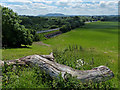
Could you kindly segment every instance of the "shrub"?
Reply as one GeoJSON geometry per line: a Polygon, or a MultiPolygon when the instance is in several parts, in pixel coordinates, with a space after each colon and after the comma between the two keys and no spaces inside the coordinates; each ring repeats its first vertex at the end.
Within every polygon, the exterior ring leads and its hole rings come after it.
{"type": "Polygon", "coordinates": [[[33,36],[30,31],[31,30],[26,29],[24,26],[19,24],[21,21],[19,18],[20,17],[16,14],[18,13],[12,12],[14,11],[5,7],[2,7],[2,19],[3,17],[2,22],[2,45],[4,46],[13,47],[17,47],[22,45],[20,44],[28,45],[32,45],[33,40],[33,36]]]}
{"type": "Polygon", "coordinates": [[[65,24],[67,25],[63,25],[60,29],[61,32],[63,33],[67,32],[71,30],[71,28],[70,24],[65,24]]]}

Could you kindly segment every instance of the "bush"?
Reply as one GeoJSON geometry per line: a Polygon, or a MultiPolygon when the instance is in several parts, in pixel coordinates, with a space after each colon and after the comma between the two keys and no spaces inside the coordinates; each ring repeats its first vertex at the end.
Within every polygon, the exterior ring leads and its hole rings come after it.
{"type": "Polygon", "coordinates": [[[60,29],[61,32],[63,33],[67,32],[71,30],[71,27],[69,23],[67,23],[67,24],[62,26],[60,29]]]}
{"type": "Polygon", "coordinates": [[[66,25],[63,25],[60,29],[60,31],[64,33],[67,32],[66,27],[66,25]]]}
{"type": "Polygon", "coordinates": [[[33,36],[30,31],[31,30],[26,29],[23,25],[20,25],[21,20],[20,20],[18,15],[16,14],[18,13],[14,13],[12,10],[5,7],[2,7],[2,19],[3,17],[2,22],[2,44],[3,46],[14,47],[18,47],[22,45],[20,44],[27,45],[32,45],[33,40],[33,36]]]}
{"type": "Polygon", "coordinates": [[[40,41],[40,35],[39,34],[35,34],[34,37],[34,41],[40,41]]]}

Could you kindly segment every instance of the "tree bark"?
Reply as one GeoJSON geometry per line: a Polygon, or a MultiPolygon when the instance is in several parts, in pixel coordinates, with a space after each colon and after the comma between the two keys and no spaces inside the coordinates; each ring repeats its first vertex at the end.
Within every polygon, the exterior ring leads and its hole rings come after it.
{"type": "MultiPolygon", "coordinates": [[[[68,75],[75,76],[82,82],[84,83],[85,82],[89,82],[87,81],[92,80],[94,82],[99,82],[108,80],[112,78],[113,76],[114,78],[114,75],[112,71],[107,67],[106,66],[102,66],[96,67],[90,70],[77,70],[65,65],[60,64],[55,62],[54,60],[53,53],[49,54],[51,55],[32,55],[21,58],[18,59],[5,61],[7,65],[8,64],[9,65],[14,64],[27,65],[25,64],[37,65],[41,68],[40,69],[44,71],[52,77],[58,77],[61,72],[62,77],[65,79],[66,79],[68,75]]],[[[2,65],[4,65],[4,61],[0,61],[0,65],[4,66],[2,65]]]]}

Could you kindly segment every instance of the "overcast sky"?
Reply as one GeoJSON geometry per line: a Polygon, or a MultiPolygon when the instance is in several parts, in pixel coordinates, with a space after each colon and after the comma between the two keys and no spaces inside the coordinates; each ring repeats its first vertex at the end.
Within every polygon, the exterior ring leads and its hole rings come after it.
{"type": "Polygon", "coordinates": [[[33,16],[40,15],[44,15],[50,13],[61,13],[67,15],[117,15],[118,13],[118,0],[0,0],[0,5],[8,7],[12,9],[20,15],[35,15],[33,16]]]}

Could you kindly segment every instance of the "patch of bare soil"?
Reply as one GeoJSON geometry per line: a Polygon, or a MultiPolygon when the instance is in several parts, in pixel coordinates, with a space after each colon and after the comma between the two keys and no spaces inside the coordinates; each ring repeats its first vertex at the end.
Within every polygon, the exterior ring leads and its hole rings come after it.
{"type": "Polygon", "coordinates": [[[42,45],[50,47],[50,45],[46,44],[41,41],[39,42],[34,42],[34,44],[42,45]]]}

